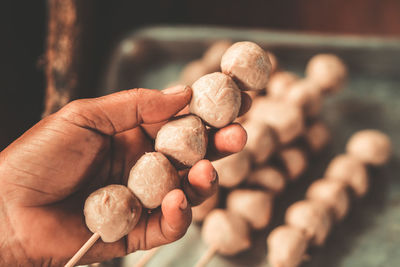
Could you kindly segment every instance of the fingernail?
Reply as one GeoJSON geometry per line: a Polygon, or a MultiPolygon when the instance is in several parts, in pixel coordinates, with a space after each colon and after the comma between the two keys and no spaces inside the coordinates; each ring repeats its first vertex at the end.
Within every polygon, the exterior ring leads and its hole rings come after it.
{"type": "Polygon", "coordinates": [[[189,87],[185,85],[179,85],[172,87],[162,90],[162,93],[167,95],[174,94],[178,94],[182,93],[187,90],[188,90],[189,87]]]}
{"type": "Polygon", "coordinates": [[[217,181],[217,177],[218,177],[217,173],[215,169],[213,169],[210,181],[211,184],[215,183],[217,181]]]}
{"type": "Polygon", "coordinates": [[[188,205],[186,198],[187,197],[183,197],[182,201],[179,206],[179,208],[183,211],[184,209],[185,211],[188,205]]]}

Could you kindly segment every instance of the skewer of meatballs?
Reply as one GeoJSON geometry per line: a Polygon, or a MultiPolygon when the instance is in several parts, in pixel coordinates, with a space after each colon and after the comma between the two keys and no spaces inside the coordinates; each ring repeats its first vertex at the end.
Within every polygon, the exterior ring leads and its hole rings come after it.
{"type": "MultiPolygon", "coordinates": [[[[300,108],[308,118],[308,128],[304,134],[310,150],[315,152],[321,149],[329,138],[329,133],[322,122],[314,119],[319,113],[321,106],[321,96],[338,92],[341,88],[346,78],[346,70],[342,62],[335,56],[327,54],[314,57],[309,63],[306,70],[307,78],[302,79],[288,72],[280,71],[275,73],[272,77],[267,88],[268,101],[264,101],[270,106],[277,102],[285,102],[300,108]]],[[[210,234],[210,248],[198,265],[203,266],[216,251],[230,255],[240,252],[250,246],[249,236],[250,228],[259,229],[264,221],[269,221],[267,212],[262,213],[258,222],[248,222],[255,216],[248,216],[248,207],[258,207],[267,211],[272,197],[261,190],[237,189],[228,194],[227,205],[227,210],[218,209],[211,212],[218,204],[218,193],[193,210],[193,216],[195,220],[202,220],[208,213],[210,218],[215,218],[216,223],[204,223],[205,228],[210,224],[212,229],[208,233],[224,233],[229,237],[220,249],[216,244],[221,243],[222,237],[210,234]],[[212,225],[224,225],[229,227],[215,230],[212,225]],[[243,212],[242,216],[235,216],[243,212]],[[242,203],[252,203],[247,205],[242,203]],[[236,248],[231,245],[236,244],[236,248]]],[[[335,222],[340,220],[346,215],[349,204],[345,183],[331,179],[323,179],[312,184],[307,194],[307,198],[320,198],[322,203],[329,203],[314,206],[311,210],[321,218],[320,227],[326,230],[312,237],[312,230],[306,243],[299,241],[292,244],[293,248],[302,248],[306,249],[308,244],[321,245],[325,240],[332,223],[328,218],[334,217],[335,222]],[[328,216],[323,207],[330,203],[334,206],[328,216]],[[341,204],[334,204],[332,199],[341,204]]],[[[265,150],[258,149],[263,152],[252,154],[247,150],[229,157],[238,157],[237,164],[230,165],[238,167],[229,174],[229,170],[221,167],[220,176],[227,172],[226,187],[235,187],[243,181],[240,174],[244,170],[249,169],[252,164],[260,168],[245,179],[246,183],[263,185],[276,194],[283,190],[285,183],[282,173],[274,167],[258,165],[266,161],[275,150],[273,136],[266,142],[265,150]],[[274,179],[261,179],[267,176],[273,177],[279,177],[274,179]]],[[[259,126],[251,120],[247,120],[244,124],[249,136],[249,146],[258,147],[264,145],[259,141],[251,146],[250,141],[258,138],[251,138],[252,132],[261,136],[272,136],[269,132],[274,132],[270,126],[260,130],[251,131],[259,126]]],[[[309,209],[308,201],[304,201],[292,206],[288,221],[292,221],[306,229],[308,223],[293,219],[309,209]]],[[[361,196],[366,193],[368,183],[363,185],[362,178],[358,178],[358,182],[352,182],[355,194],[361,196]],[[356,189],[358,183],[361,187],[356,189]]],[[[280,154],[288,157],[287,163],[292,165],[296,156],[296,148],[283,148],[280,154]]],[[[279,234],[284,240],[287,235],[300,236],[304,235],[294,227],[290,225],[279,234]]],[[[285,135],[283,130],[278,137],[278,144],[290,143],[296,134],[290,132],[285,135]]],[[[260,107],[261,114],[268,114],[280,109],[272,107],[268,113],[260,107]]],[[[298,249],[296,253],[290,256],[296,259],[298,255],[304,256],[302,249],[298,249]]],[[[284,129],[286,127],[278,124],[274,130],[284,129]]],[[[295,172],[288,176],[296,177],[295,172]]],[[[293,266],[289,264],[281,266],[293,266]]]]}
{"type": "MultiPolygon", "coordinates": [[[[285,76],[277,72],[277,80],[272,78],[267,88],[268,97],[259,102],[258,107],[259,111],[254,114],[272,114],[268,119],[258,116],[252,120],[247,120],[243,125],[248,133],[248,142],[246,150],[219,161],[213,163],[219,173],[221,185],[232,188],[241,183],[247,176],[252,164],[258,165],[258,169],[246,179],[246,184],[261,185],[270,191],[242,189],[234,190],[228,197],[227,203],[231,203],[228,208],[250,221],[250,225],[255,229],[262,229],[268,224],[271,214],[273,194],[281,192],[285,185],[285,179],[282,172],[271,166],[260,166],[276,151],[278,146],[292,142],[304,131],[304,126],[298,123],[303,121],[303,114],[310,118],[315,118],[319,113],[321,105],[321,96],[323,89],[310,82],[310,78],[301,80],[291,73],[297,79],[292,79],[293,85],[279,86],[279,80],[285,81],[285,76]],[[269,92],[272,86],[277,93],[281,89],[280,95],[276,96],[269,92]],[[260,220],[251,221],[250,219],[258,216],[260,220]],[[279,134],[274,134],[271,123],[279,134]],[[258,207],[253,209],[249,211],[249,207],[258,207]],[[286,110],[292,111],[285,114],[286,110]],[[218,168],[218,162],[222,162],[218,168]],[[277,142],[276,136],[280,137],[277,142]]],[[[286,168],[290,179],[296,179],[304,170],[307,164],[304,152],[297,147],[285,147],[278,153],[286,168]]],[[[329,139],[329,132],[322,122],[312,119],[303,136],[312,152],[318,152],[326,145],[329,139]]],[[[193,220],[200,221],[213,209],[217,206],[218,198],[217,193],[201,205],[193,208],[193,220]]],[[[210,248],[198,265],[203,266],[218,248],[210,245],[210,248]]],[[[332,81],[329,88],[336,88],[332,93],[338,91],[344,79],[343,75],[336,75],[341,77],[339,83],[337,78],[332,81]]],[[[343,63],[335,57],[333,59],[337,64],[336,68],[342,73],[345,68],[343,63]]],[[[272,69],[276,69],[276,58],[269,54],[270,59],[274,64],[272,69]]]]}
{"type": "MultiPolygon", "coordinates": [[[[199,221],[204,220],[202,231],[203,240],[209,247],[205,254],[196,265],[196,267],[204,266],[216,252],[223,255],[234,255],[251,247],[250,236],[251,231],[263,229],[267,227],[271,219],[272,214],[274,197],[283,191],[287,182],[285,177],[292,177],[288,179],[296,179],[302,174],[306,167],[306,157],[300,149],[294,147],[284,149],[278,154],[286,157],[287,168],[291,176],[270,165],[260,167],[253,172],[245,176],[245,188],[232,188],[228,194],[226,200],[226,209],[215,209],[218,203],[218,195],[216,194],[200,206],[193,208],[193,219],[199,221]]],[[[240,165],[238,163],[244,161],[239,159],[236,164],[231,164],[232,168],[238,170],[240,165]]],[[[228,170],[222,168],[225,172],[228,170]]]]}
{"type": "MultiPolygon", "coordinates": [[[[187,76],[185,74],[189,73],[193,73],[198,75],[200,73],[204,74],[206,69],[204,66],[207,65],[209,66],[214,64],[206,64],[203,62],[207,62],[206,58],[212,58],[208,55],[214,54],[214,55],[218,54],[213,58],[217,58],[221,56],[222,49],[226,50],[227,44],[228,43],[223,41],[223,42],[216,43],[215,45],[211,47],[209,51],[207,51],[202,60],[200,60],[194,64],[189,64],[187,68],[187,69],[191,69],[195,66],[199,67],[201,65],[205,65],[201,68],[204,72],[198,71],[194,71],[190,72],[188,71],[184,71],[182,76],[182,77],[187,76]],[[202,64],[197,64],[197,63],[201,63],[202,64]]],[[[272,150],[273,152],[272,139],[273,138],[270,138],[270,142],[264,145],[265,149],[266,147],[266,152],[262,153],[256,153],[254,159],[255,157],[256,162],[261,162],[266,159],[269,155],[272,150]]],[[[292,149],[293,150],[284,151],[286,152],[281,154],[287,156],[282,158],[286,158],[292,155],[296,156],[297,151],[292,149]]],[[[216,198],[212,197],[206,204],[208,203],[215,202],[216,198]]],[[[251,123],[247,128],[248,128],[252,129],[252,127],[251,123]]],[[[290,140],[291,136],[287,137],[282,137],[290,140]]],[[[267,127],[268,128],[264,131],[270,132],[269,128],[267,127]]],[[[256,132],[258,131],[252,131],[254,132],[259,135],[260,134],[256,132]]],[[[256,130],[258,126],[256,124],[255,128],[256,130]]],[[[294,176],[297,174],[295,173],[291,175],[294,176]]],[[[292,161],[288,160],[287,162],[289,163],[292,161]]],[[[296,168],[294,168],[294,173],[295,171],[296,173],[296,168]]],[[[246,159],[244,162],[248,162],[246,159]]],[[[272,60],[270,61],[277,62],[273,60],[272,60]]],[[[269,54],[270,58],[271,60],[271,54],[270,56],[269,54]]],[[[273,172],[275,170],[272,170],[272,174],[273,172]]],[[[267,136],[268,138],[268,134],[267,132],[267,136]]],[[[228,182],[232,183],[232,181],[228,182]]],[[[289,165],[292,166],[293,164],[289,165]]],[[[293,167],[296,167],[296,163],[295,166],[293,167]]],[[[273,56],[272,59],[274,59],[273,56]]],[[[276,64],[273,65],[276,66],[276,64]]],[[[298,166],[297,169],[299,169],[298,166]]],[[[181,79],[184,80],[186,79],[181,79]]]]}
{"type": "Polygon", "coordinates": [[[391,153],[391,141],[387,135],[377,130],[363,130],[353,134],[346,146],[346,154],[339,155],[332,159],[325,172],[324,177],[313,182],[309,187],[306,193],[306,199],[294,203],[287,210],[285,216],[285,225],[275,228],[269,235],[267,239],[268,253],[268,261],[272,267],[295,267],[300,265],[305,257],[308,246],[322,246],[325,242],[333,225],[340,222],[347,215],[350,205],[350,192],[357,199],[364,197],[367,193],[369,188],[369,181],[367,169],[367,165],[381,166],[388,161],[391,153]]]}
{"type": "Polygon", "coordinates": [[[135,227],[139,220],[142,208],[153,209],[158,207],[167,193],[180,186],[180,179],[176,168],[188,168],[205,157],[207,148],[207,127],[222,128],[234,121],[238,115],[241,103],[241,90],[262,90],[268,81],[271,64],[265,52],[256,44],[249,42],[240,42],[231,46],[227,52],[232,51],[232,53],[225,53],[221,66],[223,73],[217,72],[205,75],[192,85],[192,97],[189,107],[190,114],[175,118],[165,124],[158,132],[155,142],[155,152],[145,153],[131,169],[127,185],[111,185],[98,189],[89,196],[85,202],[84,212],[86,225],[94,234],[71,259],[65,266],[74,266],[93,244],[100,238],[105,242],[114,242],[126,235],[135,227]]]}
{"type": "MultiPolygon", "coordinates": [[[[238,95],[232,95],[231,91],[233,87],[233,92],[238,92],[238,88],[251,92],[264,90],[268,81],[271,66],[268,55],[264,50],[254,43],[248,42],[239,42],[230,46],[231,42],[221,41],[216,43],[207,50],[202,59],[188,65],[182,73],[181,80],[189,82],[192,80],[184,79],[190,73],[189,70],[195,66],[205,65],[207,66],[214,65],[218,58],[218,68],[221,67],[222,72],[216,72],[197,77],[200,72],[194,71],[190,77],[196,77],[198,78],[192,85],[193,94],[192,99],[192,103],[189,108],[190,112],[199,116],[208,126],[219,127],[226,124],[226,121],[221,121],[220,117],[227,118],[231,121],[235,120],[236,116],[231,112],[237,113],[236,108],[240,108],[239,104],[238,95]],[[215,62],[211,65],[209,61],[215,62]]],[[[217,198],[215,194],[210,199],[205,201],[205,205],[215,202],[217,198]]],[[[245,152],[245,158],[244,164],[250,164],[250,155],[245,152]]],[[[233,176],[225,181],[234,184],[238,182],[233,176]]],[[[233,158],[242,158],[242,152],[236,154],[233,158]]],[[[263,145],[264,148],[268,149],[272,142],[263,145]]],[[[217,171],[218,175],[226,177],[222,171],[217,171]]],[[[262,156],[265,160],[268,155],[262,156]]],[[[270,135],[265,138],[272,138],[270,135]]],[[[248,168],[243,171],[247,172],[248,168]]],[[[145,255],[148,260],[150,258],[145,255]]]]}
{"type": "MultiPolygon", "coordinates": [[[[305,171],[307,164],[307,158],[304,150],[292,144],[301,135],[308,145],[308,150],[315,153],[319,151],[328,143],[330,135],[328,130],[322,122],[315,119],[321,108],[321,97],[328,89],[327,85],[321,86],[316,83],[310,75],[305,79],[301,80],[297,77],[283,86],[270,84],[279,80],[280,72],[276,72],[272,76],[267,88],[267,96],[255,96],[252,108],[248,113],[243,124],[248,134],[248,142],[244,151],[212,163],[219,174],[221,186],[229,188],[237,187],[245,180],[247,185],[258,185],[262,188],[245,188],[235,189],[228,194],[226,201],[226,210],[220,209],[212,210],[218,205],[217,195],[199,206],[193,208],[193,219],[199,221],[204,220],[202,231],[203,240],[210,247],[195,267],[205,266],[215,252],[225,255],[233,255],[250,247],[249,234],[251,230],[257,230],[265,228],[270,221],[274,195],[280,193],[285,187],[285,176],[289,180],[295,180],[305,171]],[[283,172],[267,163],[273,152],[281,160],[286,170],[283,172]],[[304,127],[305,118],[309,119],[307,131],[304,127]],[[249,175],[252,165],[256,166],[256,170],[249,175]],[[280,94],[275,95],[269,91],[274,90],[280,94]],[[273,78],[278,74],[278,80],[273,78]]],[[[336,88],[331,93],[338,91],[343,83],[344,75],[330,74],[335,77],[328,88],[336,88]]],[[[337,70],[341,73],[346,73],[344,64],[334,56],[337,70]]],[[[309,64],[314,64],[312,59],[309,64]]]]}

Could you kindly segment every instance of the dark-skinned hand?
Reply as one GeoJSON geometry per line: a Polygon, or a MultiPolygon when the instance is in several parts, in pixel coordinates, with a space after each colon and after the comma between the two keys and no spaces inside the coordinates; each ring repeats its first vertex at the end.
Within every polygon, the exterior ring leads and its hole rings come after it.
{"type": "MultiPolygon", "coordinates": [[[[153,150],[153,140],[159,128],[170,118],[179,113],[184,113],[191,98],[191,88],[183,86],[177,86],[162,91],[143,89],[132,89],[98,98],[77,100],[70,103],[56,113],[47,117],[40,121],[0,153],[0,266],[62,266],[83,245],[92,234],[85,225],[83,209],[85,199],[92,191],[109,184],[126,184],[130,169],[143,154],[153,150]]],[[[144,210],[138,225],[125,237],[114,243],[105,243],[100,240],[81,259],[80,264],[98,262],[125,255],[134,251],[148,249],[175,241],[184,235],[191,222],[191,206],[200,203],[215,192],[218,185],[216,173],[209,160],[201,160],[188,170],[182,172],[182,189],[175,189],[166,195],[160,208],[152,211],[144,210]]],[[[235,123],[218,130],[210,130],[208,154],[207,158],[213,160],[239,151],[244,147],[246,140],[246,133],[240,125],[235,123]]],[[[251,101],[248,95],[242,94],[242,114],[249,109],[251,101]]]]}

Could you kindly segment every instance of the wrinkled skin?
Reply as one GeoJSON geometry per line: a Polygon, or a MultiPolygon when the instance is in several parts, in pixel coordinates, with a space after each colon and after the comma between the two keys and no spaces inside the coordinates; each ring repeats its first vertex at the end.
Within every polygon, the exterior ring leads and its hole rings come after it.
{"type": "MultiPolygon", "coordinates": [[[[125,184],[131,167],[144,152],[152,150],[152,141],[157,131],[166,120],[179,112],[189,103],[191,96],[191,88],[178,86],[166,90],[162,93],[156,90],[136,89],[124,91],[100,98],[79,100],[72,102],[58,112],[40,121],[0,153],[0,266],[62,266],[77,251],[92,234],[85,225],[83,214],[83,203],[88,194],[98,188],[109,184],[118,183],[125,184]]],[[[99,240],[78,263],[82,264],[103,261],[141,249],[148,249],[175,241],[184,235],[191,221],[191,205],[200,203],[214,192],[217,186],[217,176],[209,160],[201,160],[184,174],[183,189],[175,189],[165,196],[161,207],[151,212],[144,211],[138,224],[127,236],[114,243],[104,243],[99,240]]],[[[230,144],[217,137],[226,135],[223,129],[212,133],[209,151],[215,157],[239,151],[244,147],[246,133],[240,125],[229,125],[229,132],[234,137],[230,144]]],[[[242,106],[242,112],[248,109],[250,102],[246,101],[242,106]]]]}

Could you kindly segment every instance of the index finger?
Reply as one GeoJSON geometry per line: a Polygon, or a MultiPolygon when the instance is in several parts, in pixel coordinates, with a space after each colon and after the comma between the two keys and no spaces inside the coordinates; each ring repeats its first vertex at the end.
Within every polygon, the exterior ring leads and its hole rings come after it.
{"type": "Polygon", "coordinates": [[[234,123],[220,129],[214,129],[210,131],[208,147],[206,158],[212,161],[216,160],[234,153],[240,152],[244,147],[247,141],[247,134],[243,126],[238,123],[234,123]]]}

